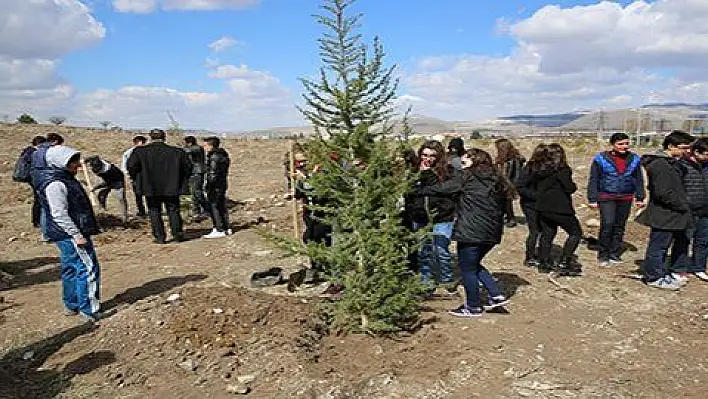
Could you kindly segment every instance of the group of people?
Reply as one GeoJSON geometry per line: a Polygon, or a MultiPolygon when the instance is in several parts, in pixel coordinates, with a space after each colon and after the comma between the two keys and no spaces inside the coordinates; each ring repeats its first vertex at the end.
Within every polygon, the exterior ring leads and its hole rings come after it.
{"type": "MultiPolygon", "coordinates": [[[[446,150],[440,141],[425,141],[411,161],[420,175],[406,198],[404,221],[414,231],[429,225],[433,234],[412,257],[412,263],[432,292],[437,285],[444,286],[448,295],[456,295],[450,251],[451,241],[456,241],[462,283],[466,293],[466,303],[448,313],[461,317],[474,317],[509,303],[482,262],[492,248],[501,242],[503,228],[515,228],[514,201],[519,197],[528,230],[524,264],[547,273],[553,271],[566,276],[581,276],[582,268],[575,253],[583,237],[582,227],[576,215],[572,195],[578,190],[563,147],[558,144],[538,144],[527,162],[508,139],[500,139],[495,142],[497,153],[496,160],[484,150],[473,148],[465,151],[460,139],[453,139],[446,150]],[[559,259],[552,259],[552,245],[559,228],[568,233],[559,259]],[[487,290],[486,302],[480,298],[480,285],[487,290]]],[[[696,139],[684,131],[673,131],[664,138],[661,151],[643,156],[631,152],[628,134],[616,133],[610,137],[610,149],[599,153],[592,160],[587,188],[588,207],[599,211],[598,267],[611,267],[622,263],[625,227],[634,206],[641,212],[636,221],[651,228],[645,259],[641,268],[647,286],[675,291],[687,283],[689,274],[707,282],[706,265],[708,258],[708,138],[696,139]],[[647,204],[645,185],[650,193],[647,204]],[[642,168],[647,176],[646,186],[642,168]]]]}
{"type": "Polygon", "coordinates": [[[219,137],[204,138],[203,147],[198,146],[193,135],[185,138],[185,149],[165,144],[166,133],[159,129],[152,129],[149,142],[144,136],[136,136],[133,141],[134,146],[123,155],[122,169],[96,155],[83,160],[79,150],[65,145],[62,135],[54,133],[33,138],[31,145],[23,150],[13,172],[13,180],[29,184],[33,191],[32,225],[41,230],[44,240],[55,243],[61,254],[62,296],[66,315],[81,315],[85,320],[94,321],[99,317],[100,303],[100,267],[91,238],[100,232],[100,226],[93,209],[92,200],[76,176],[83,165],[89,168],[103,180],[92,189],[97,192],[100,206],[105,209],[109,191],[115,191],[120,205],[121,218],[125,223],[128,219],[127,202],[125,198],[125,174],[128,174],[135,194],[138,217],[146,217],[144,198],[146,203],[155,243],[164,245],[167,241],[162,216],[163,203],[167,209],[173,241],[184,241],[179,196],[189,193],[191,186],[197,218],[209,213],[215,227],[203,238],[220,238],[230,234],[226,197],[230,160],[227,152],[221,148],[219,137]]]}

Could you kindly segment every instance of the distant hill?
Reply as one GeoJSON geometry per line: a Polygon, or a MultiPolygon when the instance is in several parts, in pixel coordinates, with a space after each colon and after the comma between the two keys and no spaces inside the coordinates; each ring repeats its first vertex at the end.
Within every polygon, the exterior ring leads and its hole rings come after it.
{"type": "Polygon", "coordinates": [[[532,126],[554,128],[563,126],[591,113],[591,111],[585,111],[583,112],[578,112],[557,114],[537,115],[518,115],[499,117],[499,120],[507,121],[532,126]]]}

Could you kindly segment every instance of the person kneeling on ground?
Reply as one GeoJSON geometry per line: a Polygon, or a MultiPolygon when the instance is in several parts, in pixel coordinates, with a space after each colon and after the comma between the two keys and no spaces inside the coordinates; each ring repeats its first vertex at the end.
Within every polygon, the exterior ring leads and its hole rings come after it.
{"type": "Polygon", "coordinates": [[[125,175],[117,166],[102,159],[97,155],[85,159],[93,173],[94,173],[102,179],[102,182],[95,186],[91,191],[98,192],[98,201],[100,206],[103,211],[107,211],[107,198],[112,189],[119,202],[121,215],[121,219],[124,224],[128,222],[128,212],[125,191],[125,175]]]}
{"type": "Polygon", "coordinates": [[[46,162],[51,169],[46,170],[35,182],[40,198],[40,202],[47,215],[46,226],[46,233],[48,240],[56,244],[61,253],[61,271],[63,300],[67,315],[80,314],[86,321],[96,321],[100,306],[100,266],[90,237],[99,233],[98,225],[89,199],[81,184],[75,177],[80,166],[80,152],[67,146],[58,145],[48,149],[46,153],[46,162]]]}
{"type": "Polygon", "coordinates": [[[230,161],[228,153],[220,147],[220,140],[216,137],[209,137],[204,140],[204,148],[207,154],[206,170],[205,177],[205,192],[213,224],[213,231],[202,237],[207,238],[220,238],[230,234],[228,211],[226,205],[226,194],[228,187],[228,172],[230,165],[230,161]]]}
{"type": "MultiPolygon", "coordinates": [[[[414,189],[415,195],[425,196],[430,195],[459,195],[457,215],[452,237],[457,243],[459,262],[466,299],[465,303],[456,309],[450,310],[449,314],[458,317],[474,317],[482,315],[483,311],[505,306],[509,301],[501,292],[490,272],[482,264],[483,258],[501,241],[503,230],[503,221],[505,202],[514,196],[514,189],[494,165],[491,156],[481,149],[470,149],[462,159],[463,171],[454,178],[433,186],[422,187],[414,189]],[[486,288],[488,295],[487,305],[482,306],[479,286],[480,282],[486,288]]],[[[421,165],[422,170],[426,167],[421,165]]]]}

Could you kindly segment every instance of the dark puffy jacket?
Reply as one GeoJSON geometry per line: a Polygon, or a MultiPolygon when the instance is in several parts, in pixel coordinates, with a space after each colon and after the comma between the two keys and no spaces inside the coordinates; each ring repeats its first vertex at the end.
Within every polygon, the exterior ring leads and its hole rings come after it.
{"type": "Polygon", "coordinates": [[[31,177],[32,155],[36,150],[36,147],[30,146],[24,149],[21,154],[16,163],[12,178],[16,182],[31,183],[31,177]]]}
{"type": "Polygon", "coordinates": [[[423,196],[428,195],[453,196],[458,195],[457,218],[453,232],[453,239],[459,242],[467,244],[480,244],[495,245],[501,242],[503,230],[503,209],[506,200],[499,189],[498,178],[490,171],[479,170],[475,171],[467,169],[450,180],[432,186],[416,188],[413,193],[423,196]]]}
{"type": "Polygon", "coordinates": [[[32,152],[31,159],[31,177],[33,186],[37,187],[36,181],[40,181],[43,173],[52,169],[47,165],[46,158],[46,151],[53,145],[49,142],[45,142],[38,145],[36,151],[32,152]]]}
{"type": "Polygon", "coordinates": [[[612,156],[607,152],[603,152],[596,155],[593,159],[588,182],[587,193],[588,202],[593,203],[597,203],[600,198],[600,193],[604,193],[616,195],[627,194],[633,194],[637,200],[643,201],[645,197],[644,181],[640,165],[640,157],[636,154],[630,152],[627,156],[627,163],[625,171],[621,174],[618,171],[612,156]]]}
{"type": "Polygon", "coordinates": [[[578,189],[572,178],[572,170],[568,167],[555,170],[543,170],[533,173],[531,179],[536,184],[537,192],[536,211],[543,213],[568,214],[575,214],[575,210],[573,204],[571,195],[578,189]]]}
{"type": "Polygon", "coordinates": [[[223,148],[218,148],[207,154],[206,172],[205,183],[206,181],[205,190],[211,190],[215,189],[226,190],[228,187],[228,172],[230,165],[230,161],[228,153],[223,148]]]}
{"type": "MultiPolygon", "coordinates": [[[[453,222],[457,209],[457,198],[446,195],[444,196],[434,195],[424,196],[408,195],[406,198],[406,211],[414,222],[425,225],[429,222],[428,217],[428,213],[433,214],[433,223],[453,222]]],[[[427,170],[420,173],[420,179],[416,182],[415,187],[427,187],[435,185],[439,183],[438,178],[432,170],[427,170]]],[[[454,178],[460,172],[456,171],[451,164],[448,169],[449,177],[454,178]]]]}
{"type": "Polygon", "coordinates": [[[522,168],[518,177],[514,184],[519,195],[522,204],[535,204],[537,197],[537,185],[536,181],[532,179],[529,164],[525,164],[522,168]]]}
{"type": "Polygon", "coordinates": [[[646,170],[648,181],[649,201],[645,210],[637,217],[636,221],[647,226],[658,229],[669,230],[683,230],[687,228],[691,220],[690,208],[678,165],[678,161],[662,152],[656,154],[643,156],[641,161],[646,170]]]}
{"type": "Polygon", "coordinates": [[[686,192],[688,202],[693,216],[704,217],[708,217],[708,172],[704,166],[691,160],[685,159],[681,159],[678,164],[684,188],[686,192]]]}
{"type": "Polygon", "coordinates": [[[188,155],[191,161],[193,166],[192,171],[192,175],[197,175],[205,173],[205,157],[206,159],[204,148],[198,145],[190,145],[192,146],[185,147],[185,151],[188,155]]]}
{"type": "Polygon", "coordinates": [[[60,181],[67,187],[68,208],[68,212],[71,219],[84,237],[87,237],[101,233],[90,201],[80,182],[65,169],[53,168],[49,168],[39,175],[38,179],[34,182],[38,195],[40,203],[47,217],[45,234],[50,241],[54,242],[71,238],[67,233],[54,222],[46,195],[45,189],[51,182],[60,181]]]}
{"type": "Polygon", "coordinates": [[[140,193],[147,197],[158,196],[178,196],[189,192],[188,179],[191,175],[192,165],[187,154],[183,149],[168,145],[162,142],[154,142],[144,146],[136,147],[128,160],[127,167],[131,178],[137,185],[140,193]]]}

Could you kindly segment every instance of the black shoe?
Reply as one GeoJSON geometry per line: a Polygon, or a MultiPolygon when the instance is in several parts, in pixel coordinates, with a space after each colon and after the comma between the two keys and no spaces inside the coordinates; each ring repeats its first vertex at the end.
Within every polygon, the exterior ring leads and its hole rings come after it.
{"type": "Polygon", "coordinates": [[[526,258],[524,262],[524,265],[528,267],[539,267],[541,263],[537,259],[533,258],[526,258]]]}
{"type": "Polygon", "coordinates": [[[558,264],[558,266],[560,275],[563,276],[577,277],[582,275],[582,265],[572,259],[565,259],[558,264]]]}
{"type": "Polygon", "coordinates": [[[514,220],[509,220],[505,222],[505,227],[509,228],[513,228],[517,226],[517,222],[514,220]]]}
{"type": "Polygon", "coordinates": [[[183,242],[187,240],[186,239],[183,234],[181,234],[176,236],[170,241],[177,243],[183,242]]]}
{"type": "Polygon", "coordinates": [[[538,265],[538,272],[540,273],[544,273],[546,274],[552,272],[554,267],[552,261],[548,260],[544,261],[540,261],[538,265]]]}
{"type": "Polygon", "coordinates": [[[166,240],[164,239],[159,239],[155,238],[157,239],[153,239],[153,243],[155,244],[159,244],[162,245],[166,244],[166,240]]]}

